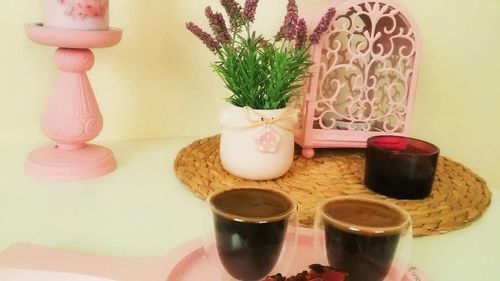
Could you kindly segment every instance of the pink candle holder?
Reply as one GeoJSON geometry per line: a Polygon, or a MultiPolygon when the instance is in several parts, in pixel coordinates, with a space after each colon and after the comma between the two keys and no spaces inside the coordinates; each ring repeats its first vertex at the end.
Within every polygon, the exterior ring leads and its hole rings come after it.
{"type": "Polygon", "coordinates": [[[97,177],[113,171],[117,166],[112,152],[104,147],[86,143],[98,136],[103,127],[103,120],[89,80],[86,73],[94,64],[94,56],[90,48],[104,48],[111,47],[119,43],[122,37],[122,29],[111,29],[103,31],[84,31],[45,27],[41,24],[27,24],[25,30],[28,37],[33,41],[40,44],[57,47],[55,55],[55,63],[61,74],[43,115],[42,128],[44,132],[56,144],[33,151],[29,156],[25,164],[25,170],[28,175],[38,178],[49,180],[77,180],[97,177]]]}

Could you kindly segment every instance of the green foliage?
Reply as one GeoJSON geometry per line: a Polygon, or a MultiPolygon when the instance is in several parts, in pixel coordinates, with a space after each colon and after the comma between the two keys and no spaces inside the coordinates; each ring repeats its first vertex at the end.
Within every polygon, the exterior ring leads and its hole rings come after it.
{"type": "Polygon", "coordinates": [[[303,79],[307,76],[307,69],[311,64],[309,51],[305,45],[298,47],[288,40],[270,41],[250,31],[249,23],[245,23],[245,28],[238,28],[233,34],[233,40],[227,44],[223,44],[217,52],[219,60],[212,65],[213,69],[221,78],[232,94],[227,100],[234,105],[242,107],[248,106],[254,109],[277,109],[286,107],[290,99],[301,88],[303,79]]]}

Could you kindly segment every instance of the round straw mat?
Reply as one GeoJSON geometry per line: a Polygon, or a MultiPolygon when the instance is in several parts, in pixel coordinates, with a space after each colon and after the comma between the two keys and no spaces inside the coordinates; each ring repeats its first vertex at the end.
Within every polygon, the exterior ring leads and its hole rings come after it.
{"type": "Polygon", "coordinates": [[[187,185],[189,189],[199,197],[205,199],[208,195],[217,190],[238,186],[258,186],[274,188],[287,192],[299,203],[299,219],[302,226],[309,227],[313,226],[315,207],[320,201],[326,198],[345,195],[358,195],[386,200],[407,210],[413,219],[414,235],[419,236],[441,234],[467,226],[480,217],[490,204],[491,198],[491,193],[484,180],[462,165],[445,157],[440,157],[435,180],[433,192],[430,197],[423,200],[398,200],[375,194],[363,185],[364,167],[364,150],[356,149],[324,149],[318,150],[314,159],[309,160],[296,155],[292,168],[284,177],[271,181],[263,181],[259,182],[240,179],[227,173],[221,165],[219,155],[219,135],[197,141],[180,151],[175,161],[175,168],[177,176],[187,185]]]}

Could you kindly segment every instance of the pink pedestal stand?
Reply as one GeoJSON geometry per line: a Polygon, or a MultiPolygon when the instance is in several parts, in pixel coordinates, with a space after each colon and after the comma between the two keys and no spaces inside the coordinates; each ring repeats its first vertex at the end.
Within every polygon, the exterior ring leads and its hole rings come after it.
{"type": "Polygon", "coordinates": [[[103,126],[103,120],[86,72],[91,69],[94,63],[94,56],[90,49],[112,47],[120,42],[122,35],[122,31],[118,29],[112,29],[105,31],[85,31],[69,30],[45,27],[41,24],[27,24],[25,28],[27,36],[34,42],[45,45],[59,47],[55,54],[55,64],[62,72],[43,115],[42,128],[45,134],[57,144],[39,149],[30,154],[25,165],[25,170],[28,175],[38,178],[49,180],[77,180],[91,178],[103,175],[113,171],[116,167],[116,162],[112,153],[109,149],[95,145],[85,144],[99,135],[103,126]]]}

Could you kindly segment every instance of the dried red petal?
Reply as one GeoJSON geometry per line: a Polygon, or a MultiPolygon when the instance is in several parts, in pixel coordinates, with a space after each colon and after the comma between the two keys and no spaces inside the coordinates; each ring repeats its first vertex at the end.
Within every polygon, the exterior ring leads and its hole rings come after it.
{"type": "Polygon", "coordinates": [[[313,265],[309,265],[309,267],[312,273],[313,272],[317,274],[322,274],[324,271],[324,266],[323,266],[319,264],[311,264],[313,265]]]}
{"type": "Polygon", "coordinates": [[[325,281],[344,281],[346,274],[334,270],[329,268],[325,268],[325,270],[322,276],[322,279],[325,281]]]}
{"type": "Polygon", "coordinates": [[[275,276],[270,276],[262,281],[344,281],[346,276],[344,273],[337,271],[332,268],[328,266],[324,266],[319,264],[314,264],[309,266],[310,270],[309,272],[303,271],[299,273],[294,276],[287,278],[280,274],[274,275],[275,276]]]}

